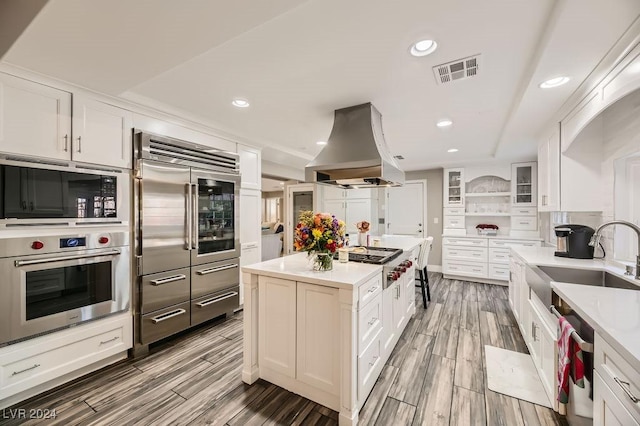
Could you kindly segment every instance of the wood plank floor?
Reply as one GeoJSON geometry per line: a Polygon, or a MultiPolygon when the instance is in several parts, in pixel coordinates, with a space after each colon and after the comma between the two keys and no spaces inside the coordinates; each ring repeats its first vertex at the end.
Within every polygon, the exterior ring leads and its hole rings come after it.
{"type": "MultiPolygon", "coordinates": [[[[13,407],[29,409],[56,409],[57,418],[39,424],[81,425],[337,425],[337,413],[262,380],[249,387],[241,382],[242,348],[242,312],[224,321],[205,326],[155,348],[150,355],[142,359],[122,362],[13,407]]],[[[527,353],[527,349],[508,306],[506,287],[442,279],[441,274],[430,274],[432,302],[423,310],[420,292],[416,289],[417,313],[410,321],[360,414],[360,425],[554,425],[565,424],[551,410],[487,390],[484,351],[485,344],[527,353]]],[[[38,424],[37,420],[23,421],[0,418],[0,424],[38,424]]]]}

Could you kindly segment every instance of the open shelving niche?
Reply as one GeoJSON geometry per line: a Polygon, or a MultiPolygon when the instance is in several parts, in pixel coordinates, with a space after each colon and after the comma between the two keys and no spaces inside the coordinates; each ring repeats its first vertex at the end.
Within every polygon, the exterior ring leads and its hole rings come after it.
{"type": "Polygon", "coordinates": [[[465,195],[467,199],[465,210],[467,234],[472,235],[477,232],[475,228],[477,224],[489,222],[484,218],[492,218],[491,222],[499,227],[498,235],[509,235],[511,208],[510,198],[512,194],[510,181],[498,176],[489,175],[485,175],[476,178],[466,183],[466,188],[465,195]]]}

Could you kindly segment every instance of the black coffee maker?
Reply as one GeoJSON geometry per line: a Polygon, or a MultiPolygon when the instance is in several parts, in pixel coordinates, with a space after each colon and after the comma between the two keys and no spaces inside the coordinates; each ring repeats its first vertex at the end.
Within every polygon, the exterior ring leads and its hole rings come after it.
{"type": "Polygon", "coordinates": [[[555,256],[582,259],[594,259],[594,247],[588,246],[591,238],[595,232],[593,228],[583,225],[568,224],[555,227],[555,234],[557,238],[557,251],[555,251],[555,256]]]}

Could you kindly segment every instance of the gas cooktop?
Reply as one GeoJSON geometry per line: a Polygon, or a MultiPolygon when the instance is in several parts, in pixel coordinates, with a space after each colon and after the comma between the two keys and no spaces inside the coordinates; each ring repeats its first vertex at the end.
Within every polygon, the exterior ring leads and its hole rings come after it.
{"type": "MultiPolygon", "coordinates": [[[[384,265],[404,253],[402,249],[378,247],[354,247],[349,253],[349,261],[355,262],[384,265]]],[[[337,252],[333,257],[337,259],[338,255],[337,252]]]]}

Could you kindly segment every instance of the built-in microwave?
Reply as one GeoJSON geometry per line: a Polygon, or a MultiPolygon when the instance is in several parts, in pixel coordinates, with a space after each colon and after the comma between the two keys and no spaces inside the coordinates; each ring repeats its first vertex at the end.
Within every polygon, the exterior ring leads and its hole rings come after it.
{"type": "Polygon", "coordinates": [[[124,222],[119,211],[129,208],[121,205],[123,200],[128,204],[128,182],[127,171],[92,168],[71,164],[47,164],[16,161],[1,161],[0,166],[0,223],[6,226],[15,225],[41,223],[46,224],[56,220],[62,223],[75,222],[124,222]]]}

